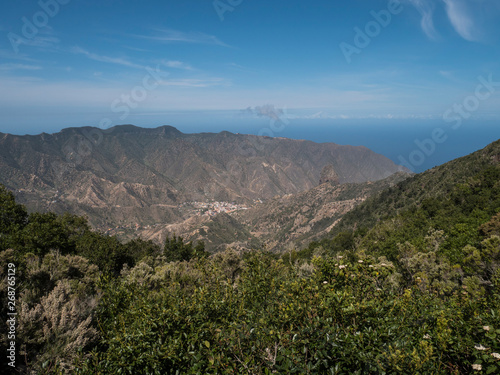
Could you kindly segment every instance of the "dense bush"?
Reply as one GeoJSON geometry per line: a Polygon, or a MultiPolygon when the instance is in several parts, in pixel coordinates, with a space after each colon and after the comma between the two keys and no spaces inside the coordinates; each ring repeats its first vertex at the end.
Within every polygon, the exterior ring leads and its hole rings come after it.
{"type": "MultiPolygon", "coordinates": [[[[62,255],[58,252],[52,251],[41,257],[31,253],[19,258],[12,249],[0,252],[0,261],[2,265],[0,272],[0,279],[6,281],[8,262],[16,265],[16,314],[17,327],[16,331],[17,355],[17,368],[22,373],[40,373],[71,372],[74,368],[73,363],[80,351],[91,348],[98,340],[98,333],[93,321],[93,314],[100,298],[97,288],[99,269],[83,257],[71,255],[62,255]]],[[[4,303],[7,293],[7,282],[0,284],[0,294],[4,303]]],[[[0,344],[4,348],[7,344],[7,336],[2,334],[0,344]]],[[[5,366],[2,373],[8,373],[13,369],[5,366]]],[[[6,332],[3,319],[2,331],[6,332]]],[[[6,311],[2,310],[2,316],[6,316],[6,311]]],[[[1,308],[6,309],[6,302],[1,308]]]]}
{"type": "Polygon", "coordinates": [[[183,238],[174,234],[171,238],[167,236],[164,247],[164,255],[167,261],[187,261],[193,258],[202,258],[208,256],[208,254],[205,250],[205,246],[203,241],[199,241],[196,245],[193,245],[192,242],[186,243],[183,240],[183,238]]]}
{"type": "MultiPolygon", "coordinates": [[[[492,373],[500,370],[497,357],[500,350],[496,337],[500,325],[498,297],[487,300],[460,288],[446,296],[430,293],[417,282],[411,287],[402,289],[399,275],[393,264],[383,258],[375,259],[368,257],[351,262],[345,256],[313,258],[313,275],[301,276],[299,264],[290,267],[270,253],[255,252],[240,258],[241,273],[234,283],[229,276],[234,268],[234,253],[220,254],[215,257],[179,263],[175,274],[161,266],[153,269],[138,265],[118,279],[111,280],[104,285],[103,297],[97,311],[97,318],[103,334],[100,344],[87,358],[80,358],[77,373],[85,374],[269,374],[273,373],[350,374],[469,374],[474,365],[481,365],[492,373]],[[137,277],[146,271],[151,282],[137,277]],[[233,258],[231,262],[221,262],[225,257],[233,258]]],[[[493,282],[494,296],[498,296],[498,285],[493,282]]]]}

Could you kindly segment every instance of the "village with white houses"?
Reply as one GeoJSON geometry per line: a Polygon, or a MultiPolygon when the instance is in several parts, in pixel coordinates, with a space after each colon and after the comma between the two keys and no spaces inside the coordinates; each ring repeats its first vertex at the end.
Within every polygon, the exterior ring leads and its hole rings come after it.
{"type": "MultiPolygon", "coordinates": [[[[194,216],[208,216],[213,217],[221,213],[225,213],[230,214],[242,210],[247,210],[251,208],[244,204],[238,204],[234,202],[216,201],[207,202],[191,201],[182,203],[177,206],[178,209],[184,212],[187,217],[194,216]]],[[[154,228],[162,225],[162,223],[158,223],[142,226],[137,223],[128,223],[126,224],[122,224],[115,227],[98,228],[103,233],[107,235],[115,235],[123,231],[135,231],[154,228]]],[[[253,203],[255,205],[263,203],[263,200],[254,198],[253,203]]]]}

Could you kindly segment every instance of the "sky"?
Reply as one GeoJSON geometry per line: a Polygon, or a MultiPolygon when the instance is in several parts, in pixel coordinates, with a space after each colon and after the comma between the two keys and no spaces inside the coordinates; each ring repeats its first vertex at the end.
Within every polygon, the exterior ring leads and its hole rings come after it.
{"type": "Polygon", "coordinates": [[[134,0],[9,0],[0,2],[0,132],[19,134],[52,133],[71,126],[94,126],[103,128],[128,123],[144,126],[174,125],[181,130],[232,131],[248,128],[253,121],[277,121],[306,129],[317,121],[348,126],[356,121],[385,120],[395,126],[418,126],[411,120],[439,121],[450,129],[468,121],[497,121],[500,117],[500,3],[496,0],[316,0],[308,1],[286,0],[147,0],[139,2],[134,0]]]}

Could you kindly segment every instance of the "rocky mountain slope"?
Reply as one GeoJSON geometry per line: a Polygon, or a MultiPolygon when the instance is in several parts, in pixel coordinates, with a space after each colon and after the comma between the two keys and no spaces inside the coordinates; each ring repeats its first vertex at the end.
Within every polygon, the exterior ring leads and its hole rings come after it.
{"type": "Polygon", "coordinates": [[[245,249],[256,248],[263,248],[273,251],[281,251],[291,248],[299,248],[306,246],[309,242],[326,236],[345,214],[364,201],[369,197],[409,177],[407,173],[399,172],[383,180],[373,182],[338,184],[327,182],[301,193],[284,195],[262,202],[257,202],[247,209],[212,215],[198,213],[181,222],[170,224],[157,225],[152,227],[139,229],[133,233],[146,239],[161,243],[165,241],[166,236],[179,235],[189,241],[196,241],[203,240],[210,251],[220,251],[228,247],[245,249]]]}
{"type": "Polygon", "coordinates": [[[87,217],[93,226],[101,229],[121,227],[135,228],[168,223],[182,223],[188,218],[180,207],[181,203],[199,201],[220,201],[251,205],[256,199],[267,200],[273,197],[299,193],[317,186],[321,177],[341,183],[358,183],[381,180],[403,169],[385,157],[363,147],[344,146],[331,143],[320,144],[308,141],[235,134],[225,132],[217,133],[185,134],[170,126],[164,126],[154,129],[124,125],[105,130],[94,128],[69,128],[55,134],[42,134],[35,136],[18,136],[0,133],[0,182],[15,192],[17,199],[31,210],[63,212],[67,211],[87,217]]]}

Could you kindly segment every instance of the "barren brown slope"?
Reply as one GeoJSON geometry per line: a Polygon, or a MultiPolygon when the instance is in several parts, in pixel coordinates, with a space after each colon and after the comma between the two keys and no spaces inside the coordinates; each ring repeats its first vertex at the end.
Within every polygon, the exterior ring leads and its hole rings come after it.
{"type": "Polygon", "coordinates": [[[98,227],[137,224],[169,223],[185,219],[176,206],[182,202],[214,200],[223,201],[248,202],[258,198],[267,199],[277,195],[292,194],[307,190],[317,185],[323,166],[332,165],[341,183],[375,181],[386,177],[402,169],[390,160],[363,147],[343,146],[331,143],[320,144],[308,141],[235,134],[224,132],[219,133],[183,134],[173,127],[165,126],[154,129],[128,125],[115,127],[105,131],[93,128],[70,128],[55,134],[43,134],[35,136],[16,136],[0,133],[0,182],[16,192],[18,199],[32,210],[69,211],[87,216],[92,224],[98,227]]]}
{"type": "Polygon", "coordinates": [[[261,203],[256,203],[250,209],[218,214],[212,217],[205,215],[196,215],[180,223],[160,225],[135,232],[144,238],[163,243],[167,235],[179,235],[190,241],[204,240],[209,250],[214,251],[222,250],[228,247],[248,249],[264,247],[272,251],[281,251],[291,248],[301,248],[310,242],[326,236],[345,214],[369,197],[409,177],[407,173],[400,172],[378,182],[352,183],[338,185],[327,182],[304,192],[277,197],[261,203]]]}

